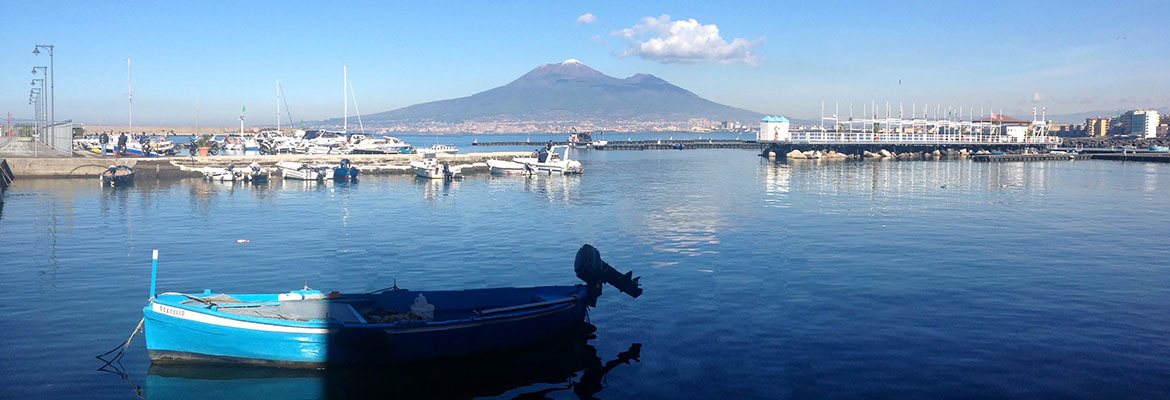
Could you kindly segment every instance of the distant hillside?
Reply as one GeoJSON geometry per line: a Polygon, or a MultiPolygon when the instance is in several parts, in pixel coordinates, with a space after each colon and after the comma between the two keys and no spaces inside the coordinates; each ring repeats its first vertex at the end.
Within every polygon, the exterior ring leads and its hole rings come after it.
{"type": "MultiPolygon", "coordinates": [[[[543,121],[686,121],[693,118],[704,118],[715,121],[738,121],[746,123],[758,123],[763,114],[756,112],[715,103],[652,75],[639,74],[623,79],[614,78],[597,71],[576,60],[567,60],[560,63],[542,65],[506,85],[475,94],[467,97],[423,103],[389,111],[362,116],[367,124],[394,122],[404,123],[430,121],[453,123],[467,121],[512,120],[543,121]]],[[[338,118],[323,123],[339,124],[338,118]]]]}

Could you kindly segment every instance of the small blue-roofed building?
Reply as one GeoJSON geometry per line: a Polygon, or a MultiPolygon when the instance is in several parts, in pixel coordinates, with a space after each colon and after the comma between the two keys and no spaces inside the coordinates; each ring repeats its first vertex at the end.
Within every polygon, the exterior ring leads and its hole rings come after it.
{"type": "Polygon", "coordinates": [[[769,115],[761,120],[761,126],[756,138],[758,142],[768,142],[791,141],[791,135],[789,131],[790,123],[788,119],[782,116],[773,116],[769,115]]]}

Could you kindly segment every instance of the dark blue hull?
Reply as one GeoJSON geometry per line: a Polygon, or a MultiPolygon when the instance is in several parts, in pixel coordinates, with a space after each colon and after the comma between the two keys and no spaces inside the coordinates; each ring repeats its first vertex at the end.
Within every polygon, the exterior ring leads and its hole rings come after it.
{"type": "Polygon", "coordinates": [[[333,179],[336,181],[342,181],[346,180],[351,181],[357,181],[360,171],[355,167],[349,166],[351,167],[340,167],[334,168],[334,172],[333,179]]]}
{"type": "MultiPolygon", "coordinates": [[[[373,315],[376,311],[410,310],[410,301],[421,293],[435,306],[434,321],[416,320],[380,323],[357,316],[362,321],[316,320],[275,320],[239,315],[173,295],[161,296],[145,309],[147,347],[154,362],[180,361],[221,362],[299,367],[357,364],[391,364],[406,361],[464,356],[527,345],[581,327],[585,320],[588,291],[583,285],[515,289],[511,288],[437,292],[392,291],[379,294],[346,296],[331,300],[321,300],[320,304],[337,303],[329,307],[352,307],[355,315],[373,315]]],[[[263,295],[238,295],[258,298],[263,295]]]]}

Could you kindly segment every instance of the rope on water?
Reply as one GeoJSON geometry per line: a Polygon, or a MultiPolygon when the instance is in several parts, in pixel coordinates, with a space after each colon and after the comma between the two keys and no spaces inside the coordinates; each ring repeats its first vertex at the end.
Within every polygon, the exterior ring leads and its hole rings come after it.
{"type": "Polygon", "coordinates": [[[142,330],[145,318],[142,318],[135,329],[127,340],[122,344],[109,351],[95,357],[107,363],[102,368],[107,367],[116,362],[119,362],[135,336],[142,330]],[[117,352],[113,357],[107,360],[105,357],[116,352],[117,352]]]}
{"type": "Polygon", "coordinates": [[[136,397],[144,399],[142,387],[133,383],[129,375],[125,370],[120,361],[135,336],[143,329],[145,317],[139,323],[128,339],[122,344],[107,352],[95,357],[105,362],[103,366],[97,369],[100,371],[109,372],[117,375],[128,384],[134,388],[136,397]],[[108,360],[104,357],[117,352],[113,357],[108,360]]]}

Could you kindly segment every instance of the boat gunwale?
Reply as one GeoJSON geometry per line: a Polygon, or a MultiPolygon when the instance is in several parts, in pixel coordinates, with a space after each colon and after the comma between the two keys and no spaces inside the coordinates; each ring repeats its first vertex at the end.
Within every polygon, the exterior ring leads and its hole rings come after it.
{"type": "MultiPolygon", "coordinates": [[[[208,305],[198,305],[181,303],[192,299],[182,295],[174,294],[154,298],[144,308],[144,312],[151,312],[197,323],[206,323],[164,313],[153,309],[154,304],[194,312],[212,317],[264,325],[292,328],[319,329],[359,328],[398,329],[405,330],[413,328],[451,328],[460,325],[473,325],[480,322],[493,322],[497,320],[539,315],[577,306],[584,300],[585,285],[575,285],[573,286],[548,286],[528,289],[561,288],[577,288],[575,292],[566,296],[540,302],[493,308],[494,309],[522,306],[532,307],[506,312],[481,313],[489,310],[470,310],[474,314],[467,318],[451,319],[439,321],[398,321],[391,323],[348,322],[332,320],[320,320],[316,319],[307,321],[278,319],[258,317],[214,310],[208,305]],[[552,304],[534,307],[530,305],[548,302],[557,302],[552,304]]],[[[333,302],[352,305],[349,299],[318,299],[316,300],[292,300],[296,301],[310,301],[333,302]]],[[[200,294],[207,297],[224,293],[200,294]]],[[[275,301],[257,301],[258,305],[275,301]]],[[[421,291],[418,293],[437,292],[441,291],[421,291]]],[[[235,305],[228,307],[240,307],[235,305]]]]}

